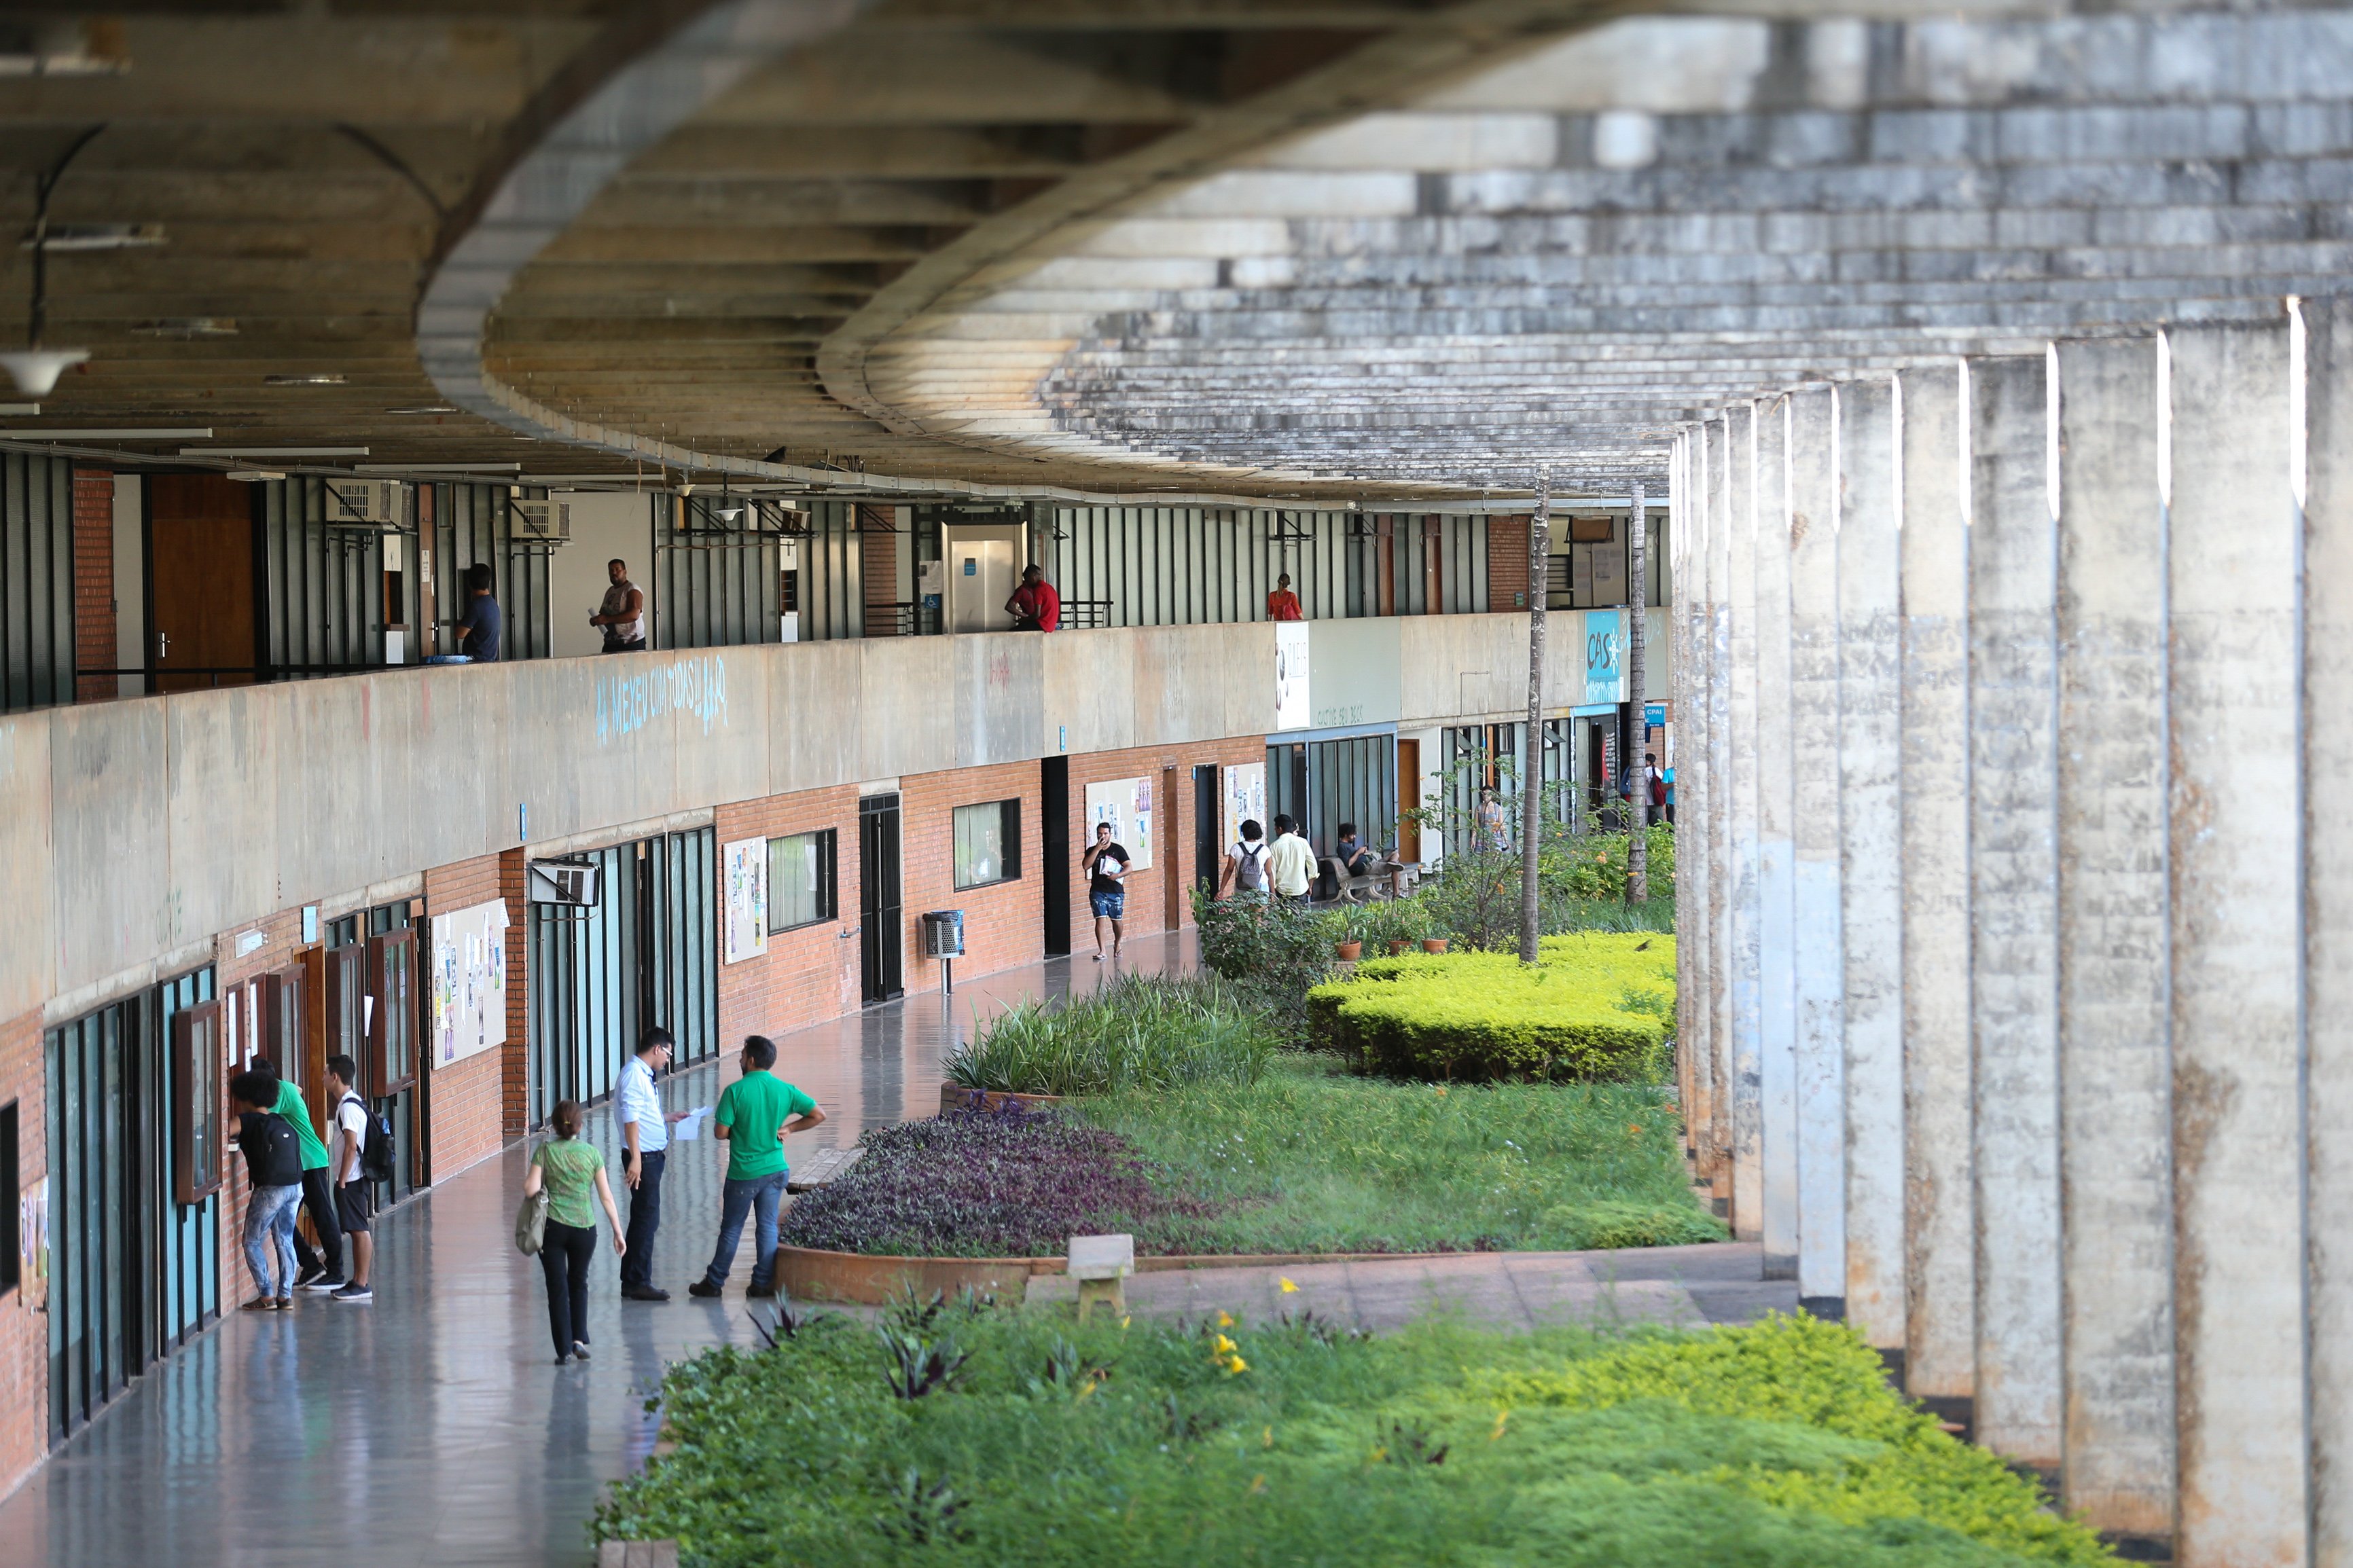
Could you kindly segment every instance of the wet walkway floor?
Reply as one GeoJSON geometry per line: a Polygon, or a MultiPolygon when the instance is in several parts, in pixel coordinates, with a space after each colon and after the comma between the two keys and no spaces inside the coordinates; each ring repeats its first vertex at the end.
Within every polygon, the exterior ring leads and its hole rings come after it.
{"type": "MultiPolygon", "coordinates": [[[[601,1237],[589,1317],[595,1360],[562,1369],[553,1364],[539,1266],[511,1245],[527,1156],[512,1147],[379,1219],[375,1302],[360,1307],[305,1297],[289,1315],[237,1312],[250,1282],[237,1258],[226,1321],[144,1376],[0,1505],[0,1566],[317,1568],[321,1565],[587,1564],[586,1528],[605,1483],[639,1466],[655,1437],[646,1403],[669,1363],[718,1343],[757,1343],[744,1300],[750,1240],[722,1301],[691,1300],[683,1289],[707,1261],[717,1216],[723,1144],[673,1145],[654,1275],[675,1299],[659,1306],[621,1302],[609,1237],[601,1237]]],[[[1271,1309],[1281,1273],[1324,1311],[1380,1322],[1438,1284],[1474,1316],[1506,1321],[1540,1298],[1539,1314],[1608,1299],[1627,1315],[1687,1321],[1746,1318],[1779,1300],[1756,1280],[1753,1249],[1725,1247],[1620,1264],[1615,1287],[1588,1254],[1513,1258],[1506,1295],[1451,1263],[1384,1280],[1396,1265],[1313,1265],[1285,1271],[1234,1271],[1220,1284],[1199,1271],[1135,1283],[1139,1306],[1173,1312],[1197,1303],[1271,1309]]],[[[953,999],[923,995],[779,1037],[782,1070],[819,1100],[834,1120],[787,1146],[792,1154],[853,1143],[860,1129],[934,1112],[944,1050],[1011,1000],[1097,985],[1105,970],[1082,956],[963,984],[953,999]]],[[[723,1067],[708,1063],[673,1075],[665,1093],[674,1110],[712,1102],[723,1067]]],[[[1189,962],[1173,938],[1131,942],[1129,970],[1155,970],[1189,962]]],[[[610,1150],[616,1141],[608,1110],[592,1111],[587,1135],[610,1150]]]]}

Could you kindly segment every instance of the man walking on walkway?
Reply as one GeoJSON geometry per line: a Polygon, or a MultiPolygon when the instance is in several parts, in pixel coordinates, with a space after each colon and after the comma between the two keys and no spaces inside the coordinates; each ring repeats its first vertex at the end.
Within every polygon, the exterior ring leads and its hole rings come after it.
{"type": "Polygon", "coordinates": [[[1289,815],[1277,815],[1273,824],[1276,835],[1269,852],[1268,872],[1276,896],[1294,902],[1307,899],[1315,871],[1315,857],[1312,847],[1297,831],[1297,826],[1289,815]]]}
{"type": "Polygon", "coordinates": [[[327,1091],[336,1107],[333,1121],[333,1176],[339,1225],[352,1245],[352,1279],[328,1299],[343,1303],[372,1302],[373,1237],[371,1226],[374,1190],[365,1169],[365,1152],[371,1117],[365,1104],[353,1089],[358,1069],[352,1057],[339,1054],[327,1058],[327,1091]]]}
{"type": "Polygon", "coordinates": [[[1097,951],[1093,957],[1099,962],[1103,958],[1103,928],[1108,921],[1112,938],[1111,954],[1114,962],[1118,959],[1124,934],[1124,879],[1132,860],[1124,847],[1113,840],[1111,822],[1097,822],[1095,839],[1082,854],[1082,870],[1090,875],[1090,908],[1093,916],[1097,951]]]}
{"type": "Polygon", "coordinates": [[[623,1067],[616,1094],[617,1116],[624,1139],[624,1176],[631,1194],[629,1216],[621,1268],[621,1296],[627,1300],[655,1302],[670,1300],[669,1293],[651,1284],[652,1246],[660,1220],[660,1202],[670,1125],[685,1113],[665,1114],[656,1084],[656,1075],[670,1065],[674,1040],[667,1029],[656,1027],[646,1032],[631,1061],[623,1067]]]}
{"type": "Polygon", "coordinates": [[[756,1253],[749,1296],[774,1298],[778,1208],[786,1188],[788,1168],[781,1142],[786,1134],[806,1131],[826,1121],[826,1115],[807,1094],[770,1073],[777,1054],[772,1039],[757,1035],[747,1037],[739,1059],[743,1076],[722,1094],[715,1112],[716,1136],[729,1143],[730,1154],[723,1198],[723,1215],[716,1249],[704,1277],[689,1286],[689,1295],[704,1299],[719,1297],[734,1258],[747,1215],[756,1211],[756,1253]]]}

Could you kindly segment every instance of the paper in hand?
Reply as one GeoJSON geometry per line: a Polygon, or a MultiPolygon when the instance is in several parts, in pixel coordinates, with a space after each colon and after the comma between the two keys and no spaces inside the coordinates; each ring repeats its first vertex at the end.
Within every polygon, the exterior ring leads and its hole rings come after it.
{"type": "Polygon", "coordinates": [[[699,1141],[703,1121],[714,1108],[707,1105],[691,1110],[676,1125],[673,1134],[673,1140],[680,1142],[699,1141]]]}

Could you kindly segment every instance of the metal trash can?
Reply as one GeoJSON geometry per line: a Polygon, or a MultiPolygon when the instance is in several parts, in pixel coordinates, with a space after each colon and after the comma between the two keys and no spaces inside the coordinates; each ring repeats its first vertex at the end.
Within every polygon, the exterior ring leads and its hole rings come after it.
{"type": "Polygon", "coordinates": [[[964,931],[965,913],[962,910],[926,911],[921,918],[923,951],[925,957],[945,958],[963,955],[965,952],[964,931]]]}

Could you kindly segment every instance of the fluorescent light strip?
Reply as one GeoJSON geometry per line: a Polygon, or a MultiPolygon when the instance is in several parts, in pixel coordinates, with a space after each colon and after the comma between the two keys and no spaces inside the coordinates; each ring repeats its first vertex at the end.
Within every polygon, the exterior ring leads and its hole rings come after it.
{"type": "Polygon", "coordinates": [[[264,458],[364,457],[369,455],[370,448],[364,447],[182,447],[180,455],[185,457],[264,458]]]}
{"type": "Polygon", "coordinates": [[[519,473],[521,463],[479,463],[412,464],[366,463],[354,465],[354,472],[363,474],[393,476],[410,473],[440,474],[492,473],[519,473]]]}
{"type": "Polygon", "coordinates": [[[184,428],[139,428],[0,429],[0,437],[20,440],[62,440],[123,439],[150,440],[210,438],[214,432],[208,427],[184,428]]]}

